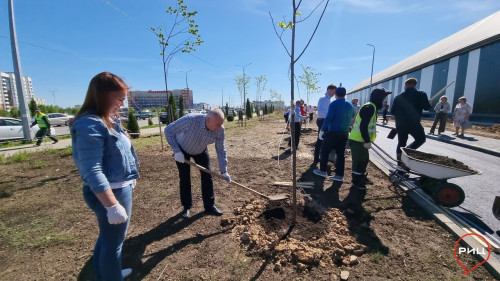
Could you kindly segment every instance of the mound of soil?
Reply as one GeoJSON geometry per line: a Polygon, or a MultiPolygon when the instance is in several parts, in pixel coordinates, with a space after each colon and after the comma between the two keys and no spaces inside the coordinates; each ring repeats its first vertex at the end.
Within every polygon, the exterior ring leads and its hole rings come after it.
{"type": "Polygon", "coordinates": [[[319,220],[311,219],[304,207],[304,202],[298,203],[296,224],[292,226],[293,207],[291,203],[285,203],[281,205],[266,205],[254,200],[247,200],[242,207],[235,208],[234,213],[235,217],[220,220],[222,226],[233,225],[232,233],[247,250],[249,255],[261,255],[273,262],[275,271],[280,271],[283,266],[295,266],[300,272],[316,266],[324,267],[347,266],[353,266],[359,263],[358,258],[369,250],[366,246],[358,243],[350,233],[347,220],[340,210],[331,208],[325,211],[319,220]]]}
{"type": "Polygon", "coordinates": [[[476,172],[473,170],[463,163],[455,159],[445,156],[438,155],[434,154],[431,154],[415,150],[407,149],[405,149],[406,154],[410,157],[413,158],[420,160],[429,162],[446,166],[458,169],[465,170],[473,172],[476,172]]]}

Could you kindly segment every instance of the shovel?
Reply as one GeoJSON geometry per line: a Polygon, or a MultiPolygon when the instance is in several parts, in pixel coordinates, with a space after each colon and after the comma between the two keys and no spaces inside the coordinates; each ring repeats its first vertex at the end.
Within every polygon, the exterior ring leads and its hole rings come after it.
{"type": "MultiPolygon", "coordinates": [[[[270,195],[270,196],[261,193],[255,190],[250,188],[231,180],[231,184],[232,184],[245,189],[262,197],[270,201],[280,201],[287,200],[288,196],[285,194],[270,195]]],[[[184,161],[194,167],[198,169],[221,179],[226,180],[223,176],[217,173],[203,167],[189,160],[184,161]]]]}

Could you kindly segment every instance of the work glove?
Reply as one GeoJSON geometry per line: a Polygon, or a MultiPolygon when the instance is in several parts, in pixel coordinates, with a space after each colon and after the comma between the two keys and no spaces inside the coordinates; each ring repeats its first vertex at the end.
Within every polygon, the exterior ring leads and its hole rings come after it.
{"type": "Polygon", "coordinates": [[[325,132],[321,130],[319,133],[318,138],[319,140],[323,140],[323,136],[325,132]]]}
{"type": "Polygon", "coordinates": [[[226,172],[221,175],[229,184],[231,183],[231,179],[230,175],[226,172]]]}
{"type": "Polygon", "coordinates": [[[105,207],[107,211],[108,222],[111,224],[120,224],[126,222],[128,218],[128,216],[124,207],[118,203],[110,207],[105,207]]]}
{"type": "Polygon", "coordinates": [[[183,153],[181,152],[176,152],[174,155],[175,162],[176,161],[180,163],[184,163],[185,162],[185,158],[183,153]]]}
{"type": "Polygon", "coordinates": [[[365,149],[371,149],[371,143],[370,142],[368,143],[364,143],[363,145],[365,149]]]}

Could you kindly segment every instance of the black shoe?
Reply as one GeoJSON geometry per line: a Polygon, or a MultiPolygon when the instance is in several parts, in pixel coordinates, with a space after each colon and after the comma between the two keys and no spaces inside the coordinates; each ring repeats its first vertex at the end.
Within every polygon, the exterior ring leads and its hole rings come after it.
{"type": "Polygon", "coordinates": [[[56,140],[54,140],[52,144],[56,144],[58,142],[57,138],[56,140]]]}
{"type": "Polygon", "coordinates": [[[190,209],[188,208],[184,208],[183,212],[182,213],[182,217],[185,218],[189,218],[190,216],[190,209]]]}
{"type": "Polygon", "coordinates": [[[205,213],[209,215],[220,216],[224,215],[223,214],[223,212],[214,205],[210,206],[212,207],[206,208],[205,209],[205,213]]]}

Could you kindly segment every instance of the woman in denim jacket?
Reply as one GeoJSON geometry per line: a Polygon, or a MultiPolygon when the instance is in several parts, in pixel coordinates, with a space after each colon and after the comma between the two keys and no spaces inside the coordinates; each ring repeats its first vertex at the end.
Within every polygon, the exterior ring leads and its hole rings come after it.
{"type": "Polygon", "coordinates": [[[137,170],[138,164],[137,156],[128,136],[121,125],[118,116],[118,109],[123,106],[129,88],[121,78],[109,72],[102,72],[91,80],[84,103],[71,125],[70,129],[72,140],[73,158],[83,181],[83,194],[86,204],[96,215],[99,227],[99,233],[93,256],[95,280],[121,280],[132,272],[130,268],[122,270],[121,259],[122,245],[125,239],[130,219],[132,203],[132,190],[139,175],[137,170]]]}

